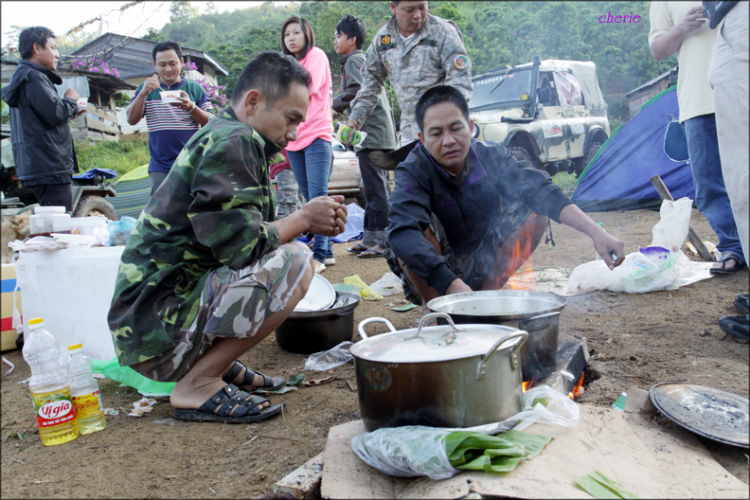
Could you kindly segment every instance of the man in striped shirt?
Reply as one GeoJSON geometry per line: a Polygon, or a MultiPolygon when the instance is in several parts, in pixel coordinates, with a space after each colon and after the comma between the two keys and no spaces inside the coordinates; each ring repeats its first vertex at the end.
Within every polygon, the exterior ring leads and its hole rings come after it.
{"type": "Polygon", "coordinates": [[[152,51],[153,63],[156,73],[140,84],[127,111],[128,124],[135,125],[146,115],[149,132],[149,145],[150,159],[148,171],[151,178],[152,196],[165,179],[178,155],[193,134],[209,121],[212,106],[203,88],[196,82],[181,78],[180,73],[184,64],[180,46],[175,42],[169,41],[157,44],[152,51]],[[168,104],[162,101],[161,92],[175,90],[181,91],[177,101],[168,104]]]}

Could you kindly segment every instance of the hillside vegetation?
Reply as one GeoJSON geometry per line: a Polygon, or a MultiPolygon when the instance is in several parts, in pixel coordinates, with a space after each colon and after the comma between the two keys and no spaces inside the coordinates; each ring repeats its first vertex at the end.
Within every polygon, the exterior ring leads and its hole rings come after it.
{"type": "MultiPolygon", "coordinates": [[[[613,119],[624,120],[629,116],[624,94],[677,64],[673,56],[660,62],[652,59],[647,40],[649,29],[649,2],[549,2],[539,1],[517,2],[458,2],[430,1],[430,13],[455,21],[462,31],[465,43],[473,64],[473,74],[478,75],[500,66],[529,62],[536,53],[544,59],[550,58],[592,61],[597,65],[599,80],[613,119]],[[615,24],[599,23],[600,16],[638,14],[641,18],[638,23],[615,24]]],[[[333,49],[333,36],[336,24],[347,13],[355,14],[364,20],[368,30],[367,46],[377,29],[391,18],[388,1],[354,2],[315,1],[282,5],[267,2],[259,6],[232,12],[201,14],[187,2],[172,2],[173,19],[159,30],[152,29],[145,38],[160,40],[174,40],[188,47],[204,50],[218,60],[230,73],[228,77],[220,77],[220,83],[227,85],[226,94],[230,95],[237,78],[245,64],[260,50],[280,50],[280,28],[284,20],[293,15],[300,15],[310,20],[316,35],[317,43],[328,55],[334,76],[339,75],[338,57],[333,49]]]]}

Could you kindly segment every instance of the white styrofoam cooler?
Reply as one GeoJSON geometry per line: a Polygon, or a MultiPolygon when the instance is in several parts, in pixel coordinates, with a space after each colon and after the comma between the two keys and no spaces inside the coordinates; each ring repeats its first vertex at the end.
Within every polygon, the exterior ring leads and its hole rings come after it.
{"type": "Polygon", "coordinates": [[[107,247],[77,247],[59,250],[30,252],[21,252],[16,265],[17,277],[22,296],[24,322],[37,317],[43,317],[46,328],[58,341],[65,351],[70,344],[82,343],[84,355],[101,360],[109,360],[115,357],[114,345],[107,321],[107,317],[112,299],[121,256],[125,246],[120,245],[107,247]]]}

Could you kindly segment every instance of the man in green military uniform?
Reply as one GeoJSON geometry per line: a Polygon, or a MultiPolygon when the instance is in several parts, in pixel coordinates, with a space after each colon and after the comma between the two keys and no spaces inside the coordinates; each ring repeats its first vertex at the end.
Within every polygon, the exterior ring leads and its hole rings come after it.
{"type": "Polygon", "coordinates": [[[359,130],[377,104],[379,95],[387,77],[391,81],[401,108],[401,145],[417,141],[419,130],[414,120],[416,104],[425,91],[436,85],[448,85],[459,89],[468,102],[473,93],[470,70],[471,64],[460,31],[454,22],[427,13],[428,1],[391,1],[390,5],[393,15],[390,21],[376,33],[366,54],[363,73],[364,77],[361,89],[352,103],[348,125],[359,130]]]}
{"type": "Polygon", "coordinates": [[[310,249],[292,240],[301,232],[335,236],[343,232],[347,216],[342,197],[322,197],[309,201],[304,208],[281,220],[275,221],[275,197],[269,177],[268,165],[276,162],[281,147],[296,139],[297,125],[306,118],[310,76],[293,58],[274,52],[262,52],[245,67],[232,94],[230,105],[189,140],[160,188],[143,211],[123,253],[108,320],[119,362],[156,381],[177,381],[170,397],[176,419],[244,423],[265,419],[280,412],[284,404],[269,407],[266,399],[249,395],[237,387],[277,389],[286,382],[246,368],[236,359],[261,341],[285,320],[307,291],[313,275],[310,249]]]}

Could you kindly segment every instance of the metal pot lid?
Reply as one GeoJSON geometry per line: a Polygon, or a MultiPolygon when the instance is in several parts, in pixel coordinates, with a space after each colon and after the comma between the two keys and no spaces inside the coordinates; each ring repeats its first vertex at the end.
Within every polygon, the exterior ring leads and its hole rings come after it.
{"type": "Polygon", "coordinates": [[[650,399],[660,412],[679,425],[697,434],[716,441],[735,446],[749,448],[749,406],[748,398],[723,390],[699,385],[666,382],[654,385],[649,391],[650,399]]]}
{"type": "Polygon", "coordinates": [[[566,299],[558,295],[548,292],[541,292],[510,290],[490,290],[446,295],[429,301],[427,305],[430,310],[450,314],[473,316],[491,316],[504,317],[508,319],[519,319],[547,312],[562,310],[567,303],[566,299]]]}
{"type": "MultiPolygon", "coordinates": [[[[502,325],[470,324],[454,325],[447,315],[439,314],[448,318],[451,324],[425,327],[425,321],[417,328],[394,331],[367,338],[364,334],[363,339],[350,348],[351,353],[362,360],[386,363],[420,363],[458,360],[486,354],[502,337],[509,337],[523,331],[518,329],[502,325]]],[[[363,334],[362,326],[371,322],[384,322],[392,328],[391,323],[382,318],[371,318],[360,323],[359,328],[360,334],[363,334]]],[[[515,346],[525,339],[517,337],[500,346],[499,351],[515,346]]]]}
{"type": "Polygon", "coordinates": [[[298,303],[293,312],[304,312],[317,311],[329,308],[333,305],[336,299],[336,293],[330,282],[325,278],[319,274],[315,274],[307,292],[303,299],[298,303]]]}

